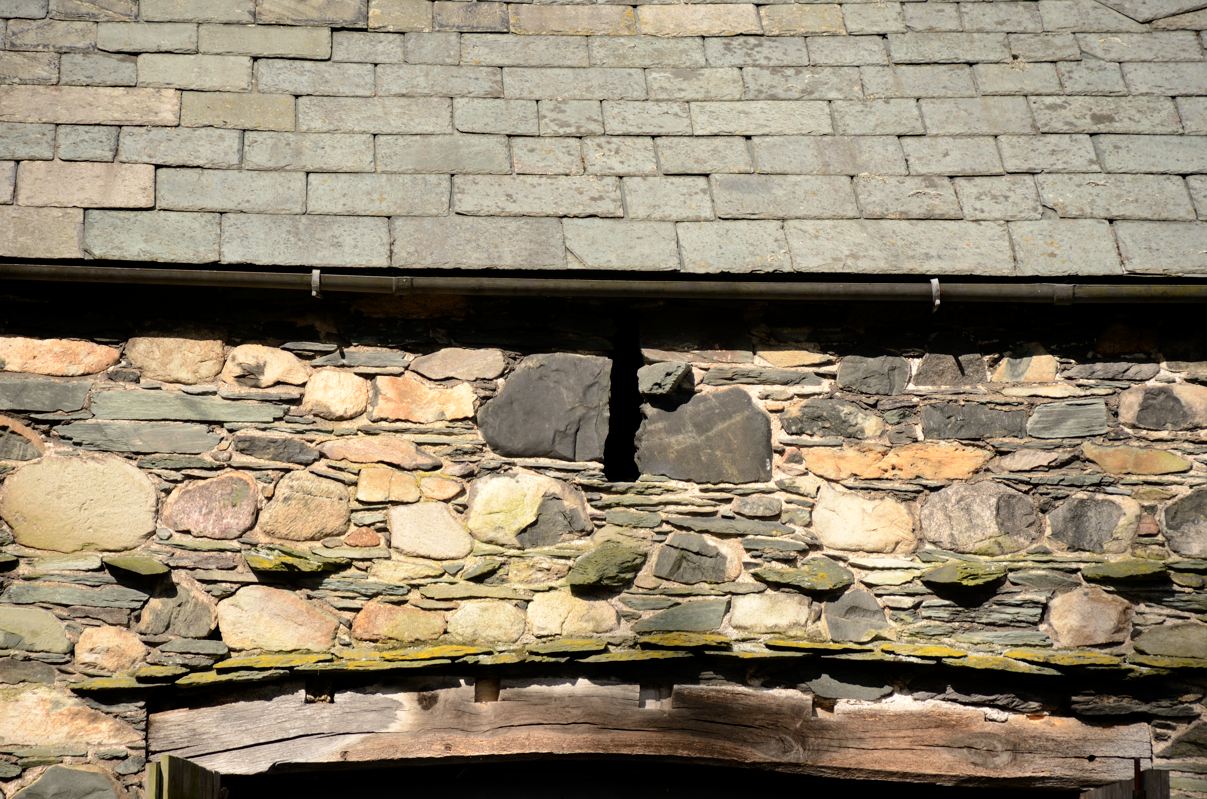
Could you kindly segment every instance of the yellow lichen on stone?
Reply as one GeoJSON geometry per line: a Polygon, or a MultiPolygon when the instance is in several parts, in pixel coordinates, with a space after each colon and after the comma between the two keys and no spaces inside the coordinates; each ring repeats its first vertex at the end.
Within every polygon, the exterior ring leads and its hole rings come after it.
{"type": "Polygon", "coordinates": [[[894,655],[922,658],[949,658],[962,657],[968,654],[966,651],[939,644],[918,644],[903,642],[888,642],[880,645],[880,651],[894,655]]]}
{"type": "Polygon", "coordinates": [[[429,668],[451,664],[451,659],[438,659],[418,661],[386,661],[378,659],[350,659],[327,662],[309,664],[298,667],[295,671],[310,673],[373,672],[411,670],[429,668]]]}
{"type": "Polygon", "coordinates": [[[72,683],[68,685],[70,690],[77,693],[86,693],[123,690],[145,689],[149,687],[147,684],[141,683],[131,676],[115,676],[111,677],[100,677],[87,679],[72,683]]]}
{"type": "Polygon", "coordinates": [[[1127,657],[1128,662],[1135,665],[1161,669],[1207,670],[1207,659],[1156,655],[1133,654],[1127,657]]]}
{"type": "Polygon", "coordinates": [[[774,638],[765,641],[766,646],[773,649],[784,649],[806,651],[821,653],[854,652],[868,651],[870,647],[858,644],[817,641],[801,639],[774,638]]]}
{"type": "Polygon", "coordinates": [[[1089,650],[1055,650],[1019,648],[1006,651],[1003,656],[1032,663],[1061,667],[1106,666],[1119,666],[1123,661],[1122,657],[1089,650]]]}
{"type": "Polygon", "coordinates": [[[218,671],[243,670],[281,669],[296,667],[332,660],[332,655],[328,653],[270,653],[264,654],[231,658],[214,664],[213,668],[218,671]]]}
{"type": "Polygon", "coordinates": [[[222,672],[212,671],[191,673],[178,680],[173,684],[182,687],[200,687],[233,683],[255,682],[272,680],[287,675],[288,670],[279,670],[249,671],[234,671],[222,672]]]}
{"type": "Polygon", "coordinates": [[[580,662],[589,663],[606,663],[629,662],[693,657],[691,653],[679,650],[619,650],[590,656],[580,662]]]}
{"type": "Polygon", "coordinates": [[[461,645],[440,645],[421,649],[389,650],[376,653],[382,660],[391,661],[428,660],[443,658],[456,659],[473,655],[485,654],[491,651],[487,648],[461,645]]]}
{"type": "Polygon", "coordinates": [[[640,636],[639,646],[666,649],[701,649],[716,648],[727,649],[731,647],[731,641],[726,635],[714,633],[679,632],[670,632],[640,636]]]}
{"type": "Polygon", "coordinates": [[[1061,674],[1053,669],[1034,665],[1000,655],[980,654],[970,654],[959,658],[947,658],[943,660],[944,664],[956,667],[983,670],[1002,671],[1016,673],[1051,676],[1061,674]]]}

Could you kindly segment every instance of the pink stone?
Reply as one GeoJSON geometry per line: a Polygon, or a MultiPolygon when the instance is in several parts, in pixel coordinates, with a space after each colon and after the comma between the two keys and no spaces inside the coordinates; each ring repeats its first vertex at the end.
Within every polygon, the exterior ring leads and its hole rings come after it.
{"type": "Polygon", "coordinates": [[[98,373],[117,363],[121,353],[115,348],[84,341],[61,339],[38,339],[10,336],[0,337],[0,370],[55,376],[78,376],[98,373]]]}
{"type": "Polygon", "coordinates": [[[351,372],[334,369],[321,369],[315,372],[307,384],[301,411],[317,417],[330,420],[347,420],[361,415],[366,409],[369,397],[369,381],[351,372]]]}
{"type": "Polygon", "coordinates": [[[405,469],[431,470],[439,468],[442,463],[439,459],[420,449],[412,442],[400,436],[388,435],[376,435],[341,438],[326,442],[319,447],[322,454],[332,460],[342,460],[358,463],[386,463],[405,469]]]}
{"type": "Polygon", "coordinates": [[[453,388],[437,388],[409,374],[399,377],[380,377],[375,380],[376,396],[370,416],[374,420],[400,420],[426,424],[438,421],[466,419],[473,417],[476,396],[471,386],[463,383],[453,388]]]}
{"type": "Polygon", "coordinates": [[[234,539],[253,527],[257,516],[260,493],[258,485],[252,476],[242,472],[230,472],[214,478],[185,483],[175,489],[165,504],[163,519],[165,525],[177,531],[190,532],[200,537],[220,539],[234,539]]]}
{"type": "Polygon", "coordinates": [[[292,591],[254,585],[243,587],[233,596],[218,604],[219,627],[223,641],[234,650],[261,649],[271,651],[321,651],[329,649],[333,645],[339,624],[332,612],[321,603],[305,600],[292,591]]]}

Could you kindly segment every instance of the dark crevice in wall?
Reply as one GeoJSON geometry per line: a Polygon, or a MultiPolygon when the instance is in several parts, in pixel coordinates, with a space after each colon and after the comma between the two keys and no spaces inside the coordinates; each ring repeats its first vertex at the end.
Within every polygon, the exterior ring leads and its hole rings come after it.
{"type": "Polygon", "coordinates": [[[637,371],[642,365],[640,333],[636,317],[632,313],[620,312],[615,316],[615,329],[613,340],[609,413],[609,432],[605,443],[604,472],[607,479],[616,482],[636,481],[640,474],[636,461],[636,434],[642,421],[641,398],[638,389],[637,371]]]}

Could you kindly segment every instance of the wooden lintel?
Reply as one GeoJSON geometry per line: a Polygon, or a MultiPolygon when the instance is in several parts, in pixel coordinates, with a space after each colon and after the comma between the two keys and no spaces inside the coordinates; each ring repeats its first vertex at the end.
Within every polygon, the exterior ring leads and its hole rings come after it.
{"type": "Polygon", "coordinates": [[[676,686],[668,702],[644,702],[640,686],[569,680],[502,684],[497,701],[475,701],[474,685],[459,682],[431,690],[402,691],[396,686],[374,686],[339,692],[332,703],[306,703],[301,688],[215,706],[168,710],[150,715],[148,736],[151,755],[172,754],[224,774],[252,774],[331,763],[381,763],[459,758],[553,755],[652,756],[704,762],[737,764],[824,776],[930,782],[934,784],[1085,788],[1130,778],[1136,767],[1151,767],[1151,741],[1147,724],[1093,726],[1071,718],[1014,716],[989,721],[979,709],[936,701],[916,702],[901,698],[879,703],[839,703],[832,714],[814,709],[809,695],[796,691],[723,686],[676,686]]]}

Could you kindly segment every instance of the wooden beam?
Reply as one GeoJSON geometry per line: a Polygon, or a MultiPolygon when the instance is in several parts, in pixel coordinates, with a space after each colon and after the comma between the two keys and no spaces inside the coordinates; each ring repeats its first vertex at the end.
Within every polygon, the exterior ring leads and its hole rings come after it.
{"type": "Polygon", "coordinates": [[[916,702],[902,697],[879,703],[839,702],[833,713],[814,708],[809,695],[794,690],[715,686],[675,686],[668,702],[643,702],[640,685],[595,683],[579,679],[502,683],[497,701],[475,701],[475,686],[457,679],[427,690],[405,690],[395,686],[373,686],[337,692],[332,703],[308,703],[300,686],[215,706],[166,710],[149,716],[150,754],[172,754],[223,774],[259,774],[281,767],[300,768],[328,763],[381,763],[466,758],[548,755],[653,756],[703,762],[736,764],[824,776],[928,782],[932,784],[1086,788],[1132,778],[1136,766],[1151,767],[1151,738],[1146,724],[1099,726],[1061,717],[1011,715],[1004,721],[989,721],[979,709],[937,701],[916,702]]]}

